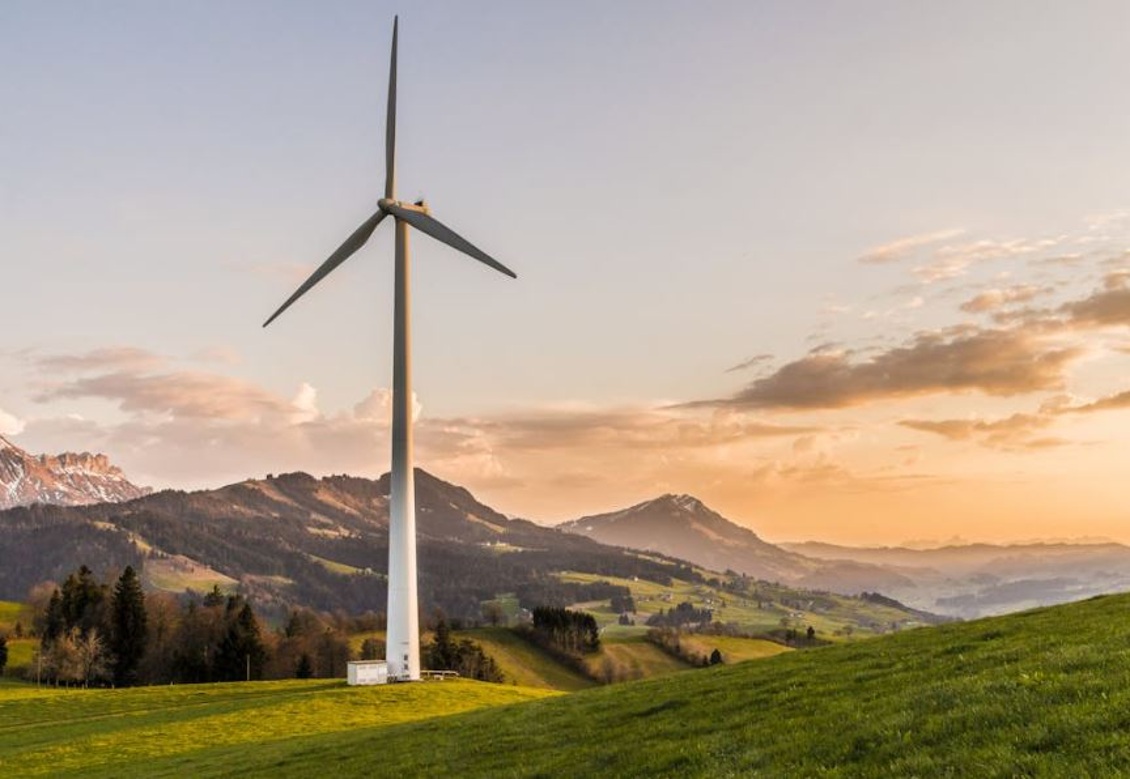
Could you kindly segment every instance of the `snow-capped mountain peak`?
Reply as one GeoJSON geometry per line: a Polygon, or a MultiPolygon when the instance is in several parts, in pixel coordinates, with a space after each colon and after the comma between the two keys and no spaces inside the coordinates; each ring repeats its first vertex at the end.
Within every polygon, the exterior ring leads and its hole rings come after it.
{"type": "Polygon", "coordinates": [[[106,455],[68,452],[58,455],[32,455],[0,435],[0,509],[35,503],[46,503],[64,505],[79,505],[130,500],[148,494],[151,490],[131,483],[120,469],[112,465],[106,455]]]}

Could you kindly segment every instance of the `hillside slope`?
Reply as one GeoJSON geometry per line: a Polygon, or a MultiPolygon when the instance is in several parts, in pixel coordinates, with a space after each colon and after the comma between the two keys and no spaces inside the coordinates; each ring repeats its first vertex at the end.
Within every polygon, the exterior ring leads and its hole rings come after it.
{"type": "MultiPolygon", "coordinates": [[[[806,776],[1109,776],[1130,773],[1130,737],[1125,734],[1130,703],[1130,596],[1105,596],[1084,602],[973,622],[912,631],[857,644],[787,654],[765,660],[581,692],[563,697],[398,727],[328,735],[292,743],[271,757],[287,766],[283,774],[299,776],[332,758],[341,775],[431,775],[457,765],[461,776],[806,776]]],[[[232,755],[244,770],[263,770],[262,757],[232,755]]]]}
{"type": "Polygon", "coordinates": [[[1130,693],[1130,596],[1105,596],[1080,603],[966,623],[910,631],[888,637],[536,700],[539,691],[467,682],[352,688],[333,682],[254,683],[87,691],[0,687],[0,753],[19,776],[82,771],[84,776],[311,776],[332,765],[334,776],[432,776],[458,769],[459,776],[1116,776],[1130,773],[1130,736],[1125,735],[1130,693]]]}

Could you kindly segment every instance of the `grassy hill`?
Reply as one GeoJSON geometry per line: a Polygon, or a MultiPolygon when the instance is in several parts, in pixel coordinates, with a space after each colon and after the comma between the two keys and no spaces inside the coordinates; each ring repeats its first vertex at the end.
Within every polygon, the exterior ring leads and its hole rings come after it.
{"type": "Polygon", "coordinates": [[[232,775],[239,763],[254,771],[275,772],[274,749],[280,749],[278,770],[285,770],[287,745],[321,735],[346,731],[372,733],[374,728],[444,717],[483,706],[498,707],[557,694],[548,691],[456,680],[412,685],[351,688],[338,681],[296,681],[139,688],[124,690],[69,690],[10,684],[0,685],[0,753],[5,776],[157,776],[162,775],[209,776],[232,775]]]}
{"type": "Polygon", "coordinates": [[[309,776],[330,766],[341,776],[418,776],[458,771],[460,776],[1106,776],[1130,774],[1130,596],[1122,595],[974,622],[903,632],[895,635],[563,695],[511,686],[457,682],[356,689],[332,683],[298,682],[86,692],[0,687],[0,752],[10,773],[67,773],[88,765],[92,775],[231,775],[309,776]]]}
{"type": "Polygon", "coordinates": [[[496,661],[509,683],[528,687],[550,689],[571,692],[595,686],[596,682],[565,666],[545,652],[506,628],[481,628],[473,630],[457,632],[456,638],[470,638],[482,647],[484,651],[496,661]]]}

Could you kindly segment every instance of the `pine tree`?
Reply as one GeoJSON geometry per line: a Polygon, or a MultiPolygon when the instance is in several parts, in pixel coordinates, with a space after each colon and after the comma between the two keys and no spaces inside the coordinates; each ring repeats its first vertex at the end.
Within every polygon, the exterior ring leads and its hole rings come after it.
{"type": "Polygon", "coordinates": [[[52,594],[46,612],[41,640],[44,645],[49,645],[62,635],[66,630],[66,620],[63,612],[61,592],[56,588],[52,594]]]}
{"type": "Polygon", "coordinates": [[[262,678],[262,670],[266,655],[257,620],[250,605],[237,596],[231,596],[228,600],[228,628],[220,644],[215,663],[216,679],[223,681],[235,681],[244,680],[250,671],[250,678],[257,679],[262,678]],[[235,612],[241,601],[243,606],[235,612]]]}
{"type": "Polygon", "coordinates": [[[84,635],[93,629],[104,630],[105,605],[107,598],[106,587],[96,580],[92,571],[86,565],[82,565],[77,572],[70,575],[64,583],[62,590],[62,609],[66,630],[77,626],[84,635]]]}
{"type": "Polygon", "coordinates": [[[300,658],[297,666],[295,676],[299,679],[308,679],[312,678],[314,674],[312,662],[309,654],[303,653],[300,658]]]}
{"type": "Polygon", "coordinates": [[[137,683],[137,670],[147,645],[147,617],[143,592],[138,578],[132,566],[127,566],[115,586],[111,606],[111,625],[110,648],[113,655],[113,676],[115,685],[126,686],[137,683]]]}

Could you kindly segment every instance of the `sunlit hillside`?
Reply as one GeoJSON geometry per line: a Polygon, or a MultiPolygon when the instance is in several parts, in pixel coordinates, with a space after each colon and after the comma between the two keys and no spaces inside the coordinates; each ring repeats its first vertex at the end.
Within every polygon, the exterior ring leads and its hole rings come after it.
{"type": "Polygon", "coordinates": [[[0,748],[7,770],[17,775],[72,774],[81,764],[87,776],[310,776],[331,766],[337,776],[428,776],[457,769],[460,776],[805,776],[1114,776],[1130,771],[1130,740],[1125,735],[1130,689],[1130,596],[1107,596],[1080,603],[973,622],[922,629],[876,639],[562,695],[506,685],[447,682],[359,689],[332,682],[257,683],[122,690],[40,690],[25,685],[0,687],[0,748]]]}

